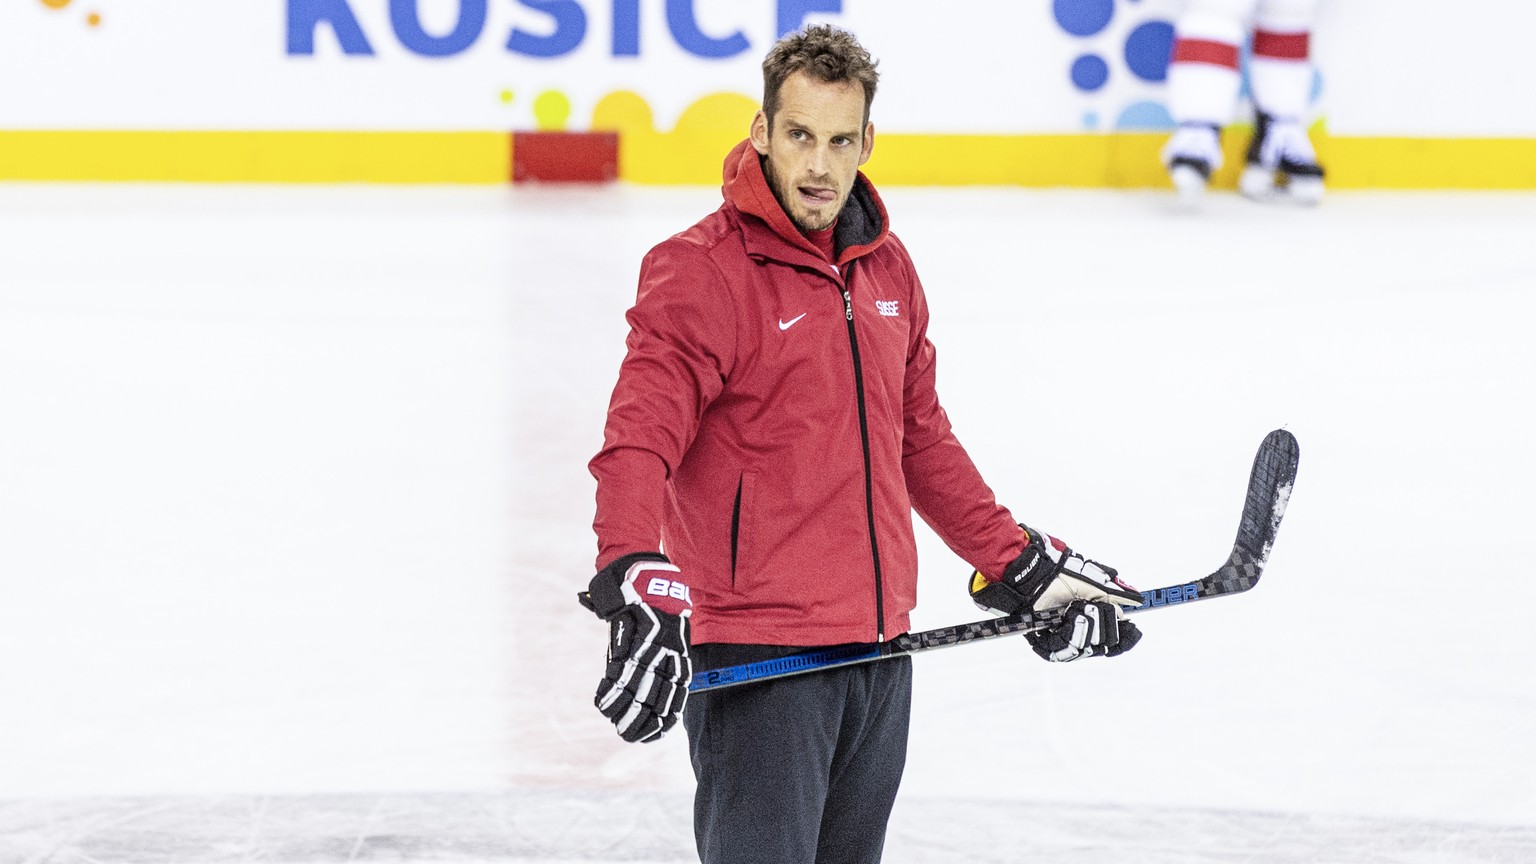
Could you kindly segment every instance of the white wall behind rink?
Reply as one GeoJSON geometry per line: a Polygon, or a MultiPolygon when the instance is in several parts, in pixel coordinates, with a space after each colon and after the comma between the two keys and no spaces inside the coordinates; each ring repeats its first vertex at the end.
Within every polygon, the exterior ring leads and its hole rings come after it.
{"type": "MultiPolygon", "coordinates": [[[[881,61],[882,86],[874,117],[881,130],[908,133],[1066,133],[1109,128],[1124,105],[1163,101],[1162,84],[1140,80],[1127,69],[1123,41],[1136,24],[1174,18],[1183,0],[1076,0],[1113,8],[1109,24],[1090,37],[1067,33],[1045,0],[414,0],[414,16],[421,32],[450,52],[433,57],[412,48],[383,0],[273,0],[211,4],[202,0],[142,0],[136,3],[12,0],[0,12],[0,129],[290,129],[469,130],[538,128],[535,103],[539,95],[557,91],[569,102],[569,128],[585,128],[597,100],[615,90],[636,90],[650,103],[663,130],[698,97],[718,91],[760,94],[759,61],[783,22],[828,21],[854,30],[881,61]],[[1108,61],[1109,81],[1093,93],[1074,87],[1068,70],[1075,59],[1090,52],[1108,61]],[[345,53],[329,13],[353,18],[371,53],[345,53]],[[292,52],[289,21],[315,20],[318,11],[311,53],[292,52]],[[513,35],[561,53],[545,58],[508,47],[513,35]],[[698,56],[699,41],[740,49],[722,59],[698,56]],[[678,36],[680,15],[695,34],[678,36]]],[[[1525,58],[1530,33],[1536,32],[1536,5],[1516,0],[1473,0],[1453,5],[1427,0],[1326,0],[1313,45],[1324,79],[1317,110],[1335,135],[1536,138],[1536,68],[1525,58]]]]}

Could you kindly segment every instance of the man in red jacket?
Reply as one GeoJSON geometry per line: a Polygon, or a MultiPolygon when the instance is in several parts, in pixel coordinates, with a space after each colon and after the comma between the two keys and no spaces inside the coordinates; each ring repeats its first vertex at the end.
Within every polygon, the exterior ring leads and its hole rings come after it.
{"type": "Polygon", "coordinates": [[[910,702],[910,657],[702,693],[683,710],[693,666],[706,669],[778,657],[812,647],[888,641],[908,630],[917,576],[912,510],[975,569],[968,587],[979,606],[1002,615],[1026,608],[1068,607],[1061,628],[1029,637],[1040,656],[1057,661],[1124,652],[1140,637],[1120,607],[1140,605],[1141,596],[1105,568],[1017,521],[998,503],[956,438],[935,391],[935,353],[926,335],[928,310],[920,281],[874,188],[859,170],[875,144],[869,111],[879,77],[868,52],[847,32],[820,25],[783,38],[764,59],[764,106],[724,165],[723,204],[715,213],[650,250],[642,264],[625,356],[610,404],[603,448],[589,463],[597,485],[598,571],[582,601],[611,624],[607,671],[595,701],[626,741],[656,740],[683,715],[698,783],[694,830],[705,864],[877,862],[904,763],[910,702]]]}

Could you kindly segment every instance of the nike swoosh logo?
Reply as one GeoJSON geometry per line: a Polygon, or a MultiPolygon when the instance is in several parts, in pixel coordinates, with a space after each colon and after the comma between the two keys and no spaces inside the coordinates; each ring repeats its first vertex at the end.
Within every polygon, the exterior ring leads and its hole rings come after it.
{"type": "Polygon", "coordinates": [[[778,324],[780,331],[786,330],[798,322],[809,313],[802,313],[802,314],[786,322],[780,318],[778,324]]]}

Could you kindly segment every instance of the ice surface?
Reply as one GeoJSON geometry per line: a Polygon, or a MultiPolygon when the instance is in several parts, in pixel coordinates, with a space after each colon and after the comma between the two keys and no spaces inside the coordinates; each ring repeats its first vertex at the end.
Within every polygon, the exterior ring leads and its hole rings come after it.
{"type": "MultiPolygon", "coordinates": [[[[0,198],[0,861],[689,861],[688,763],[681,735],[647,746],[624,746],[590,706],[604,631],[573,599],[590,574],[592,483],[584,464],[597,447],[641,254],[717,205],[715,189],[259,188],[5,184],[0,198]]],[[[1284,425],[1301,440],[1302,469],[1263,583],[1249,595],[1140,618],[1147,639],[1124,659],[1055,668],[1008,639],[918,658],[911,755],[889,838],[888,862],[1536,861],[1536,688],[1524,622],[1532,480],[1536,195],[1337,194],[1317,210],[1273,209],[1217,194],[1191,214],[1150,193],[889,189],[886,202],[929,291],[943,399],[961,438],[1006,505],[1146,587],[1210,572],[1230,549],[1252,452],[1265,432],[1284,425]]],[[[914,627],[938,627],[978,615],[961,588],[967,569],[919,524],[925,575],[914,627]]]]}
{"type": "MultiPolygon", "coordinates": [[[[119,861],[147,864],[251,861],[303,864],[362,861],[409,861],[442,864],[627,861],[633,864],[683,864],[695,860],[688,822],[689,797],[681,792],[639,794],[576,790],[469,794],[164,797],[25,801],[0,805],[0,835],[7,860],[38,862],[119,861]]],[[[886,861],[917,864],[1063,862],[1070,864],[1232,864],[1480,862],[1529,862],[1536,856],[1536,827],[1370,818],[1347,815],[1101,805],[1090,807],[1034,801],[1002,805],[995,799],[916,799],[905,794],[898,802],[886,848],[886,861]]]]}

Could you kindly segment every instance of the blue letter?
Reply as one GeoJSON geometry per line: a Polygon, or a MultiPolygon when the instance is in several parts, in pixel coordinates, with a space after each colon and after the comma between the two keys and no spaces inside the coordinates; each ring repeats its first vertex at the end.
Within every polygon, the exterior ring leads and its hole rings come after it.
{"type": "Polygon", "coordinates": [[[314,51],[314,34],[321,20],[330,22],[345,55],[372,55],[373,51],[346,0],[288,0],[288,16],[287,53],[291,55],[312,55],[314,51]]]}
{"type": "Polygon", "coordinates": [[[555,31],[548,36],[539,36],[514,28],[510,35],[506,46],[509,51],[535,57],[555,57],[568,53],[578,47],[584,37],[587,25],[585,12],[575,0],[519,0],[523,5],[545,12],[555,19],[555,31]]]}
{"type": "Polygon", "coordinates": [[[779,0],[777,18],[777,39],[800,28],[808,15],[814,12],[841,13],[841,0],[779,0]]]}
{"type": "Polygon", "coordinates": [[[680,47],[697,56],[708,58],[723,58],[742,53],[750,48],[750,44],[740,30],[725,39],[714,39],[699,31],[693,10],[693,0],[667,0],[667,15],[669,28],[680,47]]]}
{"type": "Polygon", "coordinates": [[[613,56],[639,56],[640,52],[639,25],[639,0],[613,0],[613,26],[612,49],[613,56]]]}
{"type": "Polygon", "coordinates": [[[483,28],[486,16],[486,0],[460,0],[460,14],[455,27],[447,36],[435,37],[428,34],[422,28],[415,0],[390,0],[390,11],[393,27],[402,44],[409,50],[420,55],[439,57],[460,53],[471,45],[479,36],[483,28]]]}

